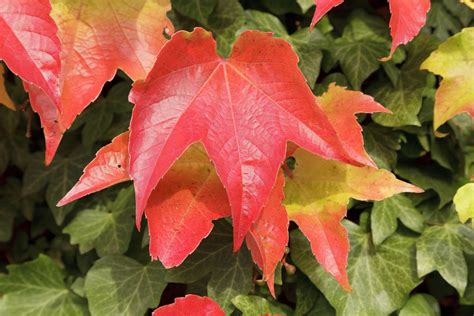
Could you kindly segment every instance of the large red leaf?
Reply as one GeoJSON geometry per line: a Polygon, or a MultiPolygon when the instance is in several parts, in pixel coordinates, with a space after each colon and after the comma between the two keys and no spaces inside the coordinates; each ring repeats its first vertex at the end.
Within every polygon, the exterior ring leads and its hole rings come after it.
{"type": "Polygon", "coordinates": [[[57,28],[55,23],[50,16],[51,6],[49,0],[0,0],[0,59],[3,59],[9,68],[27,82],[35,85],[44,91],[51,99],[54,107],[56,106],[59,98],[59,83],[58,76],[60,68],[60,44],[57,34],[57,28]]]}
{"type": "Polygon", "coordinates": [[[213,227],[212,220],[230,216],[230,207],[225,190],[216,174],[214,167],[201,146],[193,145],[185,153],[173,166],[150,196],[146,209],[146,214],[150,236],[150,254],[153,259],[159,259],[167,269],[181,264],[188,255],[194,251],[202,240],[209,235],[213,227]]]}
{"type": "MultiPolygon", "coordinates": [[[[63,133],[70,127],[76,117],[93,101],[98,97],[105,83],[113,78],[117,69],[121,69],[130,76],[133,80],[144,79],[153,65],[157,55],[166,40],[163,34],[164,30],[173,31],[172,24],[166,17],[166,13],[170,8],[169,1],[143,0],[132,1],[120,0],[116,1],[100,0],[52,0],[53,6],[51,14],[58,25],[58,34],[61,41],[61,68],[58,74],[59,90],[60,94],[59,107],[60,111],[54,119],[42,118],[43,126],[55,124],[58,132],[54,134],[46,133],[47,144],[59,144],[63,133]]],[[[30,90],[32,104],[35,109],[45,109],[47,101],[40,104],[36,103],[45,99],[40,90],[30,90]]],[[[46,163],[49,163],[57,150],[57,146],[48,146],[46,163]]],[[[37,110],[41,117],[45,112],[37,110]]]]}
{"type": "Polygon", "coordinates": [[[258,218],[274,184],[280,165],[285,158],[286,142],[290,140],[314,153],[324,157],[348,161],[333,129],[326,116],[319,108],[298,67],[298,58],[287,42],[274,38],[270,34],[254,31],[244,32],[237,40],[229,59],[220,58],[216,52],[216,44],[209,32],[197,27],[193,32],[178,32],[163,48],[152,71],[145,82],[135,83],[130,96],[131,101],[136,104],[132,116],[130,142],[130,172],[135,184],[138,224],[151,192],[173,163],[192,142],[201,141],[214,162],[219,176],[227,192],[232,209],[235,249],[239,248],[251,224],[258,218]]]}
{"type": "Polygon", "coordinates": [[[365,150],[363,138],[361,133],[362,129],[355,118],[355,113],[372,113],[377,112],[392,113],[378,103],[371,97],[360,92],[347,90],[343,87],[339,87],[334,84],[330,84],[327,92],[320,97],[317,97],[317,101],[327,116],[334,127],[344,148],[350,157],[357,160],[360,164],[377,167],[365,150]]]}
{"type": "Polygon", "coordinates": [[[412,185],[399,180],[387,170],[380,170],[370,167],[357,167],[334,161],[328,161],[312,155],[303,150],[299,149],[294,154],[296,161],[296,168],[291,177],[286,180],[284,204],[289,216],[290,220],[296,222],[303,233],[310,241],[312,251],[319,263],[346,289],[350,289],[346,270],[349,247],[349,243],[346,230],[339,222],[346,214],[346,208],[350,198],[361,200],[380,200],[401,192],[422,192],[422,190],[412,185]]]}
{"type": "Polygon", "coordinates": [[[285,209],[282,205],[282,201],[284,197],[283,191],[285,180],[283,173],[280,172],[274,187],[268,201],[262,210],[259,218],[252,225],[249,232],[246,237],[246,242],[247,246],[251,252],[252,257],[255,262],[263,272],[263,278],[267,283],[271,293],[275,298],[274,283],[274,272],[278,264],[282,259],[284,255],[285,249],[288,243],[288,230],[289,220],[285,209]]]}
{"type": "MultiPolygon", "coordinates": [[[[392,45],[390,55],[391,57],[395,50],[399,45],[408,43],[410,41],[417,35],[426,22],[426,16],[430,8],[430,0],[389,0],[390,10],[392,15],[390,20],[390,24],[392,40],[392,45]]],[[[325,14],[334,7],[341,4],[345,0],[313,0],[316,6],[316,10],[310,27],[313,27],[321,18],[325,14]]]]}
{"type": "Polygon", "coordinates": [[[111,143],[105,146],[98,151],[95,158],[86,166],[80,179],[74,186],[58,203],[58,207],[62,206],[87,195],[101,190],[113,185],[130,180],[129,173],[128,143],[129,139],[129,132],[124,132],[113,139],[111,143]]]}
{"type": "Polygon", "coordinates": [[[207,297],[202,297],[195,295],[187,295],[183,298],[176,298],[175,303],[163,306],[155,310],[152,314],[152,316],[187,316],[191,315],[196,316],[225,316],[224,312],[219,306],[216,302],[207,297]]]}

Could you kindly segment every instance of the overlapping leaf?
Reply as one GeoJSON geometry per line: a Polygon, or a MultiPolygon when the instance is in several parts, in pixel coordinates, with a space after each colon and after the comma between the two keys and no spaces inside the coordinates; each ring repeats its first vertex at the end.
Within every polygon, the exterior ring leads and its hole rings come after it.
{"type": "Polygon", "coordinates": [[[218,304],[212,300],[206,297],[201,297],[194,295],[187,295],[183,298],[177,298],[174,303],[169,305],[163,306],[155,310],[152,314],[152,316],[166,316],[171,315],[180,316],[184,316],[192,314],[198,316],[223,316],[225,315],[224,311],[220,308],[218,304]]]}
{"type": "Polygon", "coordinates": [[[239,248],[250,226],[258,217],[275,181],[278,169],[284,158],[286,142],[290,140],[318,155],[328,158],[354,161],[345,154],[329,121],[315,102],[314,98],[297,66],[297,58],[289,44],[268,34],[254,31],[246,31],[238,38],[229,59],[223,59],[215,53],[216,44],[210,33],[198,28],[191,32],[177,32],[162,50],[153,69],[145,82],[136,84],[131,91],[131,100],[135,103],[130,130],[130,173],[135,185],[137,209],[137,225],[152,191],[173,163],[192,142],[201,141],[214,164],[229,197],[233,216],[235,248],[239,248]]]}
{"type": "Polygon", "coordinates": [[[294,155],[296,162],[296,167],[292,177],[288,179],[285,188],[285,199],[284,204],[287,210],[290,220],[296,222],[301,230],[310,241],[313,254],[323,267],[346,289],[350,289],[349,280],[346,273],[347,259],[349,251],[349,242],[346,229],[339,223],[346,214],[348,201],[351,197],[360,200],[381,200],[392,195],[402,192],[421,192],[417,187],[396,179],[394,175],[385,170],[379,170],[369,167],[355,167],[337,162],[324,160],[313,156],[302,150],[297,150],[294,155]]]}
{"type": "MultiPolygon", "coordinates": [[[[390,54],[390,58],[398,46],[402,44],[406,44],[416,36],[425,23],[427,14],[430,8],[430,0],[409,1],[407,0],[389,0],[391,15],[390,24],[392,40],[392,45],[390,54]]],[[[321,18],[325,14],[334,7],[342,4],[345,0],[313,0],[316,6],[316,10],[311,25],[314,26],[321,18]]]]}
{"type": "Polygon", "coordinates": [[[55,21],[50,17],[51,7],[50,0],[40,0],[36,1],[22,0],[3,0],[1,4],[0,13],[0,59],[4,60],[10,70],[17,74],[25,81],[38,87],[52,100],[53,108],[58,107],[59,95],[59,73],[61,65],[60,56],[61,47],[59,39],[57,36],[57,27],[55,21]]]}
{"type": "Polygon", "coordinates": [[[472,88],[474,85],[474,79],[472,75],[474,68],[471,61],[474,57],[474,28],[466,28],[446,41],[422,64],[422,68],[428,70],[442,76],[443,80],[437,91],[433,126],[435,130],[447,121],[459,113],[466,112],[474,117],[474,93],[472,88]]]}
{"type": "MultiPolygon", "coordinates": [[[[52,1],[52,11],[48,0],[34,2],[24,1],[11,1],[2,7],[12,11],[2,12],[5,17],[1,20],[6,31],[1,33],[14,37],[19,43],[8,41],[8,46],[3,45],[11,56],[3,57],[9,67],[27,82],[26,88],[29,92],[33,109],[39,113],[46,138],[46,163],[49,164],[53,158],[63,134],[71,125],[74,120],[100,93],[105,82],[111,80],[118,69],[123,69],[133,80],[144,79],[154,63],[156,56],[166,40],[164,31],[172,32],[173,28],[165,14],[170,7],[168,1],[139,0],[131,4],[126,1],[58,0],[52,1]],[[18,50],[24,54],[10,54],[18,50]],[[30,32],[33,27],[37,32],[30,32]]],[[[3,49],[0,54],[5,55],[3,49]]]]}

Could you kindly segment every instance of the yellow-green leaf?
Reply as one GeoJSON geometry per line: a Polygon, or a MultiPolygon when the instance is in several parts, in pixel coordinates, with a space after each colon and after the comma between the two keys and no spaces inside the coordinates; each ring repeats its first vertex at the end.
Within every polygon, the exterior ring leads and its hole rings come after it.
{"type": "Polygon", "coordinates": [[[458,189],[458,190],[453,200],[456,207],[460,221],[464,223],[470,218],[474,218],[474,183],[469,183],[458,189]]]}
{"type": "Polygon", "coordinates": [[[444,43],[423,63],[421,67],[443,77],[441,84],[436,94],[435,110],[434,117],[434,130],[459,113],[466,112],[474,117],[474,65],[473,61],[474,57],[474,27],[463,29],[461,32],[451,37],[444,43]]]}

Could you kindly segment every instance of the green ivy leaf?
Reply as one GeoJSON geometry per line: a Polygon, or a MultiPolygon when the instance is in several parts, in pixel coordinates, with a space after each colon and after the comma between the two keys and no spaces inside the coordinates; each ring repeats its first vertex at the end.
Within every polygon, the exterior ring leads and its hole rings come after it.
{"type": "Polygon", "coordinates": [[[237,254],[233,254],[232,247],[232,226],[225,221],[217,221],[211,235],[205,239],[195,252],[188,257],[183,264],[169,271],[166,279],[168,282],[181,283],[193,283],[205,277],[210,274],[211,275],[207,285],[208,294],[214,300],[229,314],[233,311],[232,299],[240,294],[248,294],[252,286],[253,264],[247,249],[243,248],[237,254]]]}
{"type": "Polygon", "coordinates": [[[11,316],[17,315],[46,316],[63,316],[88,315],[86,302],[78,296],[73,293],[66,285],[64,280],[66,275],[57,265],[52,259],[41,254],[37,259],[20,265],[8,265],[9,275],[0,275],[0,293],[4,294],[0,301],[0,315],[11,316]]]}
{"type": "Polygon", "coordinates": [[[352,87],[356,90],[360,90],[363,82],[374,72],[380,67],[380,59],[388,54],[389,41],[386,36],[386,22],[368,14],[363,11],[355,11],[349,19],[349,23],[345,28],[342,37],[337,39],[331,47],[330,50],[339,62],[343,72],[347,77],[352,87]]]}
{"type": "Polygon", "coordinates": [[[364,127],[364,132],[363,132],[365,148],[369,154],[374,160],[378,167],[390,170],[394,168],[397,161],[397,153],[401,148],[401,133],[392,130],[375,124],[370,124],[364,127]]]}
{"type": "Polygon", "coordinates": [[[421,126],[418,116],[422,106],[423,96],[427,81],[427,73],[423,71],[419,70],[421,64],[429,55],[433,51],[437,48],[438,42],[434,37],[426,35],[420,35],[407,46],[407,53],[408,57],[402,66],[400,75],[395,86],[390,82],[380,81],[370,87],[370,92],[376,99],[393,112],[393,114],[378,113],[373,115],[374,121],[383,126],[395,127],[408,125],[421,126]]]}
{"type": "Polygon", "coordinates": [[[466,288],[464,295],[461,299],[461,304],[470,305],[474,305],[474,255],[466,255],[466,260],[468,267],[468,280],[466,288]]]}
{"type": "Polygon", "coordinates": [[[454,212],[449,206],[441,212],[449,212],[446,223],[440,223],[425,229],[419,238],[416,243],[416,255],[418,276],[422,277],[436,270],[451,285],[456,289],[461,296],[463,296],[467,283],[468,273],[467,264],[463,252],[474,254],[474,245],[472,242],[474,239],[474,230],[466,225],[460,224],[454,212]]]}
{"type": "Polygon", "coordinates": [[[281,304],[274,303],[267,300],[262,297],[250,295],[239,295],[232,299],[232,303],[241,311],[243,316],[250,316],[273,315],[275,314],[283,316],[288,315],[292,315],[292,310],[288,307],[281,304]]]}
{"type": "Polygon", "coordinates": [[[57,155],[51,166],[45,167],[44,163],[44,153],[40,152],[32,156],[24,175],[22,193],[25,196],[39,192],[46,186],[46,200],[52,212],[57,224],[61,225],[66,217],[73,210],[74,203],[61,207],[56,207],[57,202],[71,189],[81,174],[86,162],[90,159],[90,155],[81,148],[77,148],[67,156],[63,156],[57,155]]]}
{"type": "Polygon", "coordinates": [[[398,224],[398,219],[407,227],[416,232],[421,233],[424,227],[424,218],[415,207],[411,199],[406,196],[399,194],[387,199],[374,203],[371,214],[371,224],[373,240],[375,245],[379,245],[387,238],[396,232],[398,224]]]}
{"type": "Polygon", "coordinates": [[[428,165],[421,168],[412,164],[403,163],[398,165],[396,168],[396,173],[401,177],[408,180],[417,186],[427,190],[432,189],[438,194],[440,201],[439,208],[441,208],[451,201],[456,192],[456,190],[460,185],[459,181],[454,179],[453,178],[452,174],[445,169],[441,168],[436,165],[428,165]]]}
{"type": "Polygon", "coordinates": [[[453,34],[457,33],[461,30],[462,26],[459,20],[451,14],[441,0],[432,0],[431,9],[428,15],[426,25],[433,29],[433,34],[441,40],[445,40],[453,34]]]}
{"type": "Polygon", "coordinates": [[[309,280],[305,277],[300,275],[296,283],[296,307],[294,312],[294,316],[335,316],[335,311],[326,299],[309,280]]]}
{"type": "Polygon", "coordinates": [[[351,243],[351,250],[348,262],[348,271],[352,292],[347,292],[314,260],[309,244],[303,234],[298,230],[293,231],[291,235],[291,257],[295,263],[323,293],[339,315],[386,315],[400,308],[405,302],[409,293],[420,281],[416,274],[416,264],[414,256],[415,249],[414,244],[416,239],[398,234],[393,235],[376,249],[371,243],[370,234],[365,232],[362,228],[351,222],[344,222],[348,229],[351,243]]]}
{"type": "Polygon", "coordinates": [[[79,248],[81,253],[87,252],[94,248],[100,257],[117,254],[123,254],[128,248],[133,228],[133,217],[135,208],[134,199],[134,191],[131,186],[129,189],[125,189],[120,192],[114,201],[110,201],[105,205],[99,205],[92,209],[83,210],[64,228],[63,232],[71,236],[71,244],[79,244],[79,248]]]}
{"type": "Polygon", "coordinates": [[[166,286],[165,277],[166,271],[158,261],[143,265],[133,259],[123,256],[111,256],[102,258],[95,262],[93,266],[87,274],[85,284],[85,291],[89,304],[91,314],[103,316],[110,315],[144,315],[148,308],[153,308],[159,305],[162,292],[166,286]]]}
{"type": "Polygon", "coordinates": [[[399,316],[415,316],[419,315],[428,316],[437,316],[441,315],[440,307],[437,301],[433,296],[426,294],[416,294],[411,296],[403,308],[399,311],[399,316]]]}
{"type": "Polygon", "coordinates": [[[172,0],[171,2],[174,9],[183,15],[187,16],[194,19],[198,21],[206,21],[213,11],[217,4],[219,0],[172,0]]]}

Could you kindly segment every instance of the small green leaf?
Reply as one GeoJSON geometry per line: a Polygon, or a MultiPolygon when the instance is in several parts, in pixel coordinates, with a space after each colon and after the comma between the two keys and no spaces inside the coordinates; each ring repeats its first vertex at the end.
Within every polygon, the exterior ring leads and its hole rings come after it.
{"type": "Polygon", "coordinates": [[[382,127],[375,124],[370,124],[366,126],[365,125],[363,134],[365,147],[370,156],[373,158],[378,167],[390,170],[394,168],[397,161],[397,153],[401,148],[401,133],[392,130],[388,128],[382,127]]]}
{"type": "Polygon", "coordinates": [[[397,220],[399,219],[407,227],[416,232],[421,233],[423,229],[424,218],[415,207],[411,199],[403,195],[397,195],[378,202],[375,202],[371,213],[371,225],[374,244],[379,245],[387,238],[396,232],[398,224],[397,220]]]}
{"type": "Polygon", "coordinates": [[[437,301],[433,296],[426,294],[416,294],[410,297],[410,298],[403,308],[399,311],[399,316],[416,316],[420,315],[427,316],[437,316],[441,315],[440,307],[437,301]]]}
{"type": "Polygon", "coordinates": [[[91,314],[103,316],[110,315],[143,315],[150,308],[158,306],[160,301],[161,295],[166,286],[165,277],[166,271],[159,262],[155,261],[145,265],[125,256],[110,256],[99,259],[89,271],[86,276],[85,287],[86,296],[88,300],[91,314]]]}
{"type": "Polygon", "coordinates": [[[82,148],[78,148],[66,156],[57,155],[51,166],[45,167],[44,163],[44,153],[39,153],[33,156],[29,163],[24,175],[22,193],[24,196],[39,192],[46,186],[46,200],[53,214],[57,224],[61,225],[66,217],[73,209],[74,203],[61,207],[56,207],[57,202],[71,189],[81,174],[86,162],[90,159],[90,155],[82,148]]]}
{"type": "Polygon", "coordinates": [[[421,64],[438,45],[438,41],[431,36],[425,35],[419,36],[407,46],[407,51],[408,57],[402,66],[400,75],[397,82],[394,87],[391,82],[378,82],[369,88],[372,95],[386,107],[392,111],[392,114],[380,113],[373,115],[374,122],[384,126],[395,127],[408,125],[421,126],[418,116],[422,106],[422,99],[427,80],[427,73],[419,70],[421,64]]]}
{"type": "Polygon", "coordinates": [[[123,254],[128,248],[133,228],[134,202],[134,191],[132,187],[121,191],[113,202],[109,202],[105,205],[99,205],[92,209],[83,210],[64,228],[63,232],[71,235],[71,244],[79,244],[81,253],[84,253],[94,248],[100,257],[116,254],[123,254]]]}
{"type": "Polygon", "coordinates": [[[41,254],[37,259],[20,265],[8,265],[9,275],[0,275],[0,293],[4,294],[0,301],[0,315],[11,316],[20,315],[43,316],[88,315],[86,302],[74,293],[66,286],[65,280],[65,274],[52,259],[41,254]]]}
{"type": "Polygon", "coordinates": [[[469,183],[458,189],[458,190],[453,200],[456,207],[460,221],[464,223],[471,218],[474,218],[474,183],[469,183]]]}
{"type": "Polygon", "coordinates": [[[351,16],[348,24],[344,30],[342,37],[337,39],[334,44],[329,48],[339,62],[344,73],[355,90],[360,90],[362,83],[374,72],[380,67],[380,63],[379,59],[387,55],[389,44],[386,34],[386,26],[384,21],[367,14],[362,11],[355,11],[351,16]]]}
{"type": "Polygon", "coordinates": [[[416,255],[418,276],[422,277],[436,270],[437,270],[446,281],[456,289],[462,297],[466,288],[468,275],[467,266],[463,251],[468,251],[472,253],[474,249],[472,242],[474,239],[474,230],[465,225],[460,224],[455,222],[456,218],[448,222],[440,225],[432,226],[426,229],[419,238],[416,243],[416,255]]]}

